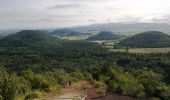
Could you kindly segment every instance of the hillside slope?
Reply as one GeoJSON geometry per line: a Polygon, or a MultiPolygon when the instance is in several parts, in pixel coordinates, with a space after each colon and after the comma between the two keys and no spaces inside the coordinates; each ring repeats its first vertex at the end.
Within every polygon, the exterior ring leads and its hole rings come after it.
{"type": "Polygon", "coordinates": [[[149,31],[141,33],[140,33],[131,37],[128,38],[121,41],[120,41],[118,45],[121,46],[125,47],[140,48],[149,48],[147,47],[152,48],[166,47],[170,47],[170,36],[164,33],[157,31],[149,31]]]}
{"type": "Polygon", "coordinates": [[[59,42],[60,40],[54,37],[48,35],[46,31],[36,30],[25,30],[21,31],[15,34],[9,35],[1,39],[0,42],[1,43],[0,46],[9,47],[23,47],[27,46],[44,45],[44,46],[47,45],[51,45],[51,44],[55,45],[59,45],[59,42]]]}

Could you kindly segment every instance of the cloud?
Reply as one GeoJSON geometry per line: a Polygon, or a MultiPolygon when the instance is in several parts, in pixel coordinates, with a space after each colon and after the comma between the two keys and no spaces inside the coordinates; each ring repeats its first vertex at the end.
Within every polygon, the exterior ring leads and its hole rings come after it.
{"type": "Polygon", "coordinates": [[[62,5],[56,5],[47,7],[44,9],[53,10],[60,9],[73,8],[78,8],[83,6],[84,5],[76,4],[64,4],[62,5]]]}
{"type": "Polygon", "coordinates": [[[165,16],[156,17],[151,19],[151,22],[158,23],[170,23],[170,15],[163,15],[165,16]]]}
{"type": "Polygon", "coordinates": [[[170,23],[170,15],[168,15],[170,11],[169,0],[114,0],[0,0],[0,28],[15,28],[19,27],[22,28],[43,28],[58,27],[62,27],[82,25],[97,23],[107,22],[112,23],[110,22],[120,23],[118,22],[124,23],[147,22],[166,23],[170,23]]]}

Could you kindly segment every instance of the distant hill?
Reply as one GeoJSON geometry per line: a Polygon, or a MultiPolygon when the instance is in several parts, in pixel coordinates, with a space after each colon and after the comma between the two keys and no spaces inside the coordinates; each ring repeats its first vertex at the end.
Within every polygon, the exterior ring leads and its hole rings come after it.
{"type": "Polygon", "coordinates": [[[52,31],[50,34],[51,35],[64,36],[74,36],[82,34],[79,32],[74,31],[70,29],[64,28],[65,29],[60,29],[52,31]]]}
{"type": "Polygon", "coordinates": [[[90,40],[117,40],[121,38],[123,36],[116,34],[111,33],[113,32],[107,31],[101,31],[100,33],[92,36],[87,39],[90,40]]]}
{"type": "Polygon", "coordinates": [[[36,30],[25,30],[18,32],[19,33],[9,35],[5,37],[0,40],[0,46],[11,47],[19,47],[34,46],[45,46],[50,44],[51,45],[57,45],[55,44],[59,45],[59,39],[57,39],[54,37],[48,35],[46,31],[36,30]]]}
{"type": "Polygon", "coordinates": [[[25,50],[29,51],[33,51],[47,53],[56,53],[58,51],[62,51],[67,48],[68,52],[72,49],[74,50],[76,48],[85,48],[83,49],[90,48],[94,48],[99,47],[100,49],[100,45],[99,45],[95,43],[84,41],[76,41],[62,40],[56,37],[49,35],[46,31],[36,30],[25,30],[18,32],[19,33],[9,35],[1,39],[0,40],[0,47],[9,48],[10,51],[14,51],[19,50],[23,52],[25,50]]]}
{"type": "Polygon", "coordinates": [[[170,47],[170,36],[164,33],[157,31],[148,31],[146,32],[140,33],[128,38],[121,41],[120,41],[118,45],[121,46],[125,47],[140,48],[150,48],[165,47],[170,47]]]}
{"type": "Polygon", "coordinates": [[[69,29],[73,31],[86,33],[91,32],[107,31],[111,31],[119,33],[125,35],[131,35],[142,32],[147,31],[159,31],[164,32],[168,34],[170,34],[170,27],[169,29],[170,25],[169,24],[161,23],[102,23],[100,24],[95,24],[83,26],[76,27],[70,28],[69,29]]]}

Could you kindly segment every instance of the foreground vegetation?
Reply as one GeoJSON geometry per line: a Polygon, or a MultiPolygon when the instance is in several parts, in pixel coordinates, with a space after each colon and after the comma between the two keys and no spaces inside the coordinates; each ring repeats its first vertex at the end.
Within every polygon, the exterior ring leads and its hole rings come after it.
{"type": "Polygon", "coordinates": [[[44,93],[53,92],[57,92],[66,82],[72,83],[81,80],[87,80],[93,83],[96,87],[97,91],[101,96],[105,96],[107,91],[115,92],[120,94],[125,95],[142,98],[149,97],[158,97],[165,100],[169,100],[170,96],[170,66],[170,53],[164,54],[165,53],[147,54],[133,54],[126,52],[109,52],[105,49],[101,47],[97,44],[83,41],[65,41],[45,35],[39,34],[35,31],[24,31],[17,34],[5,38],[1,40],[0,59],[0,98],[3,100],[12,100],[18,98],[16,97],[24,96],[23,99],[40,98],[44,93]],[[30,33],[34,33],[30,37],[30,33]]]}

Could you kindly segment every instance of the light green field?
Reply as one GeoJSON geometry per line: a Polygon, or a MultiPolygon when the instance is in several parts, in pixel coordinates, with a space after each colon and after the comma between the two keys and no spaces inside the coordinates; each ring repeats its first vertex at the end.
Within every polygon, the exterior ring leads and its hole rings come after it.
{"type": "MultiPolygon", "coordinates": [[[[127,51],[130,53],[166,53],[170,52],[170,48],[132,48],[127,51]]],[[[126,49],[111,49],[108,51],[119,52],[126,52],[126,49]]]]}

